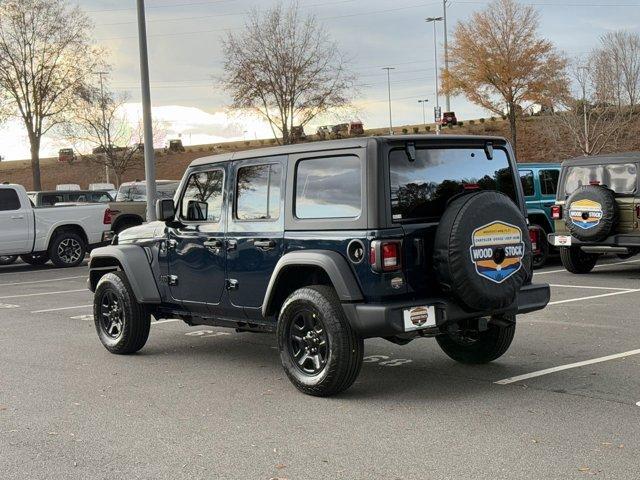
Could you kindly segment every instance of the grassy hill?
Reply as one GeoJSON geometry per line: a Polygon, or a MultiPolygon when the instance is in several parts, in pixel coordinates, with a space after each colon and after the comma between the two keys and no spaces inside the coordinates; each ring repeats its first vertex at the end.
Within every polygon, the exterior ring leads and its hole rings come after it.
{"type": "MultiPolygon", "coordinates": [[[[580,154],[569,139],[560,144],[549,136],[549,117],[523,117],[520,122],[518,132],[519,140],[517,156],[519,162],[555,162],[580,154]]],[[[185,153],[163,152],[156,152],[157,179],[180,179],[190,162],[196,158],[219,153],[259,148],[272,145],[275,140],[255,140],[186,147],[185,153]]],[[[86,159],[76,161],[72,164],[59,163],[56,158],[41,159],[41,175],[44,189],[54,189],[58,183],[76,183],[85,188],[91,183],[104,181],[104,168],[97,165],[86,159]]],[[[508,121],[496,117],[464,121],[462,126],[446,127],[442,130],[442,134],[463,134],[500,136],[509,137],[508,121]]],[[[0,182],[7,181],[21,184],[30,190],[32,183],[30,162],[25,160],[0,163],[0,182]]],[[[620,151],[640,150],[640,120],[632,126],[626,136],[613,150],[620,151]]],[[[435,125],[402,125],[394,128],[394,133],[400,136],[405,133],[420,133],[435,134],[435,125]]],[[[124,181],[144,178],[143,158],[139,157],[132,168],[125,174],[124,181]]],[[[388,128],[375,128],[366,131],[366,135],[388,135],[388,128]]],[[[314,136],[310,136],[308,141],[315,141],[314,136]]]]}

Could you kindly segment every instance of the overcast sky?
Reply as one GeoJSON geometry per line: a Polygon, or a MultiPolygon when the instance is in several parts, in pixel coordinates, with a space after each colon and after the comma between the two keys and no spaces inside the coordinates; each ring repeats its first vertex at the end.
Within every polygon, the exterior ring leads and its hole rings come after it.
{"type": "MultiPolygon", "coordinates": [[[[269,135],[266,126],[253,120],[231,118],[224,112],[229,100],[211,78],[221,72],[222,61],[220,39],[227,29],[241,29],[246,13],[253,6],[267,9],[276,0],[146,0],[154,115],[168,123],[170,136],[181,134],[186,144],[213,141],[224,138],[263,137],[269,135]]],[[[432,27],[424,22],[424,17],[442,15],[442,1],[397,0],[299,0],[303,12],[314,13],[320,18],[343,52],[353,59],[352,67],[361,82],[370,86],[362,89],[356,103],[366,127],[380,127],[388,125],[386,73],[380,69],[384,66],[395,66],[391,80],[394,125],[421,123],[422,111],[417,101],[422,98],[429,100],[428,120],[433,118],[434,89],[434,48],[432,27]]],[[[541,18],[541,34],[553,42],[570,57],[586,55],[606,32],[617,29],[639,30],[640,26],[640,0],[532,0],[521,2],[533,5],[539,10],[541,18]]],[[[136,13],[134,0],[80,0],[80,5],[95,22],[95,39],[110,50],[110,61],[113,66],[112,88],[130,93],[132,115],[136,115],[140,98],[136,13]]],[[[448,16],[450,33],[458,21],[467,19],[471,13],[487,4],[487,0],[465,1],[449,1],[448,16]]],[[[452,100],[452,108],[462,120],[491,115],[459,98],[452,100]]],[[[0,152],[10,158],[27,158],[29,149],[17,145],[13,150],[0,152]]],[[[442,26],[438,25],[438,50],[442,56],[442,26]]],[[[45,146],[49,153],[60,145],[50,141],[45,146]]],[[[0,136],[5,137],[14,128],[6,129],[0,136]]]]}

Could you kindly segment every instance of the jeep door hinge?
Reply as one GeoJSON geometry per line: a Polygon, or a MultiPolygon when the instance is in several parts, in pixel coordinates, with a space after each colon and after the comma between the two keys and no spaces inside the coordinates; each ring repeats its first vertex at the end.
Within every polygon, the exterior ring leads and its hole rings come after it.
{"type": "Polygon", "coordinates": [[[170,286],[174,286],[178,284],[178,277],[175,275],[161,275],[160,278],[161,283],[162,283],[166,284],[170,286]]]}
{"type": "Polygon", "coordinates": [[[175,250],[176,247],[178,243],[178,241],[174,239],[168,239],[166,242],[167,251],[168,250],[175,250]]]}
{"type": "Polygon", "coordinates": [[[227,279],[226,284],[226,289],[229,290],[236,290],[239,288],[239,284],[238,280],[234,279],[227,279]]]}

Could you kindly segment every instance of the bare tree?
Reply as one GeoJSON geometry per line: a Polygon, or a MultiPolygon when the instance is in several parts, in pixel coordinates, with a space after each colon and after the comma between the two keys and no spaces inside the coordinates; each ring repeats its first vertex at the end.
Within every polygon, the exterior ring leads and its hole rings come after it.
{"type": "Polygon", "coordinates": [[[77,91],[81,88],[102,57],[90,40],[91,24],[86,15],[77,7],[70,6],[67,0],[1,0],[0,5],[0,90],[9,101],[12,108],[23,120],[30,141],[33,189],[41,189],[39,162],[41,137],[65,119],[65,114],[75,100],[77,91]]]}
{"type": "Polygon", "coordinates": [[[640,98],[640,33],[621,31],[610,32],[601,38],[601,46],[592,52],[590,58],[596,73],[596,86],[600,97],[610,96],[614,98],[607,98],[608,102],[614,100],[620,105],[636,106],[640,98]]]}
{"type": "Polygon", "coordinates": [[[602,69],[601,58],[593,54],[586,63],[577,60],[570,70],[575,90],[565,97],[559,110],[550,119],[548,133],[555,141],[558,153],[565,156],[580,154],[588,156],[600,154],[607,149],[616,148],[621,140],[627,133],[634,120],[633,109],[628,105],[621,105],[618,101],[617,93],[603,88],[603,82],[608,82],[608,73],[602,69]]]}
{"type": "Polygon", "coordinates": [[[515,148],[517,144],[517,121],[519,113],[530,104],[551,105],[566,92],[565,60],[555,49],[552,43],[538,36],[539,16],[534,7],[522,5],[513,0],[494,0],[482,11],[474,13],[469,21],[457,23],[453,42],[449,47],[449,69],[443,72],[443,90],[451,94],[463,94],[472,102],[498,114],[508,113],[512,140],[515,148]]]}
{"type": "Polygon", "coordinates": [[[304,126],[319,114],[347,105],[354,94],[353,76],[348,72],[339,46],[330,39],[326,31],[314,16],[301,17],[297,3],[285,6],[281,3],[265,12],[254,9],[250,14],[243,31],[238,34],[230,33],[223,41],[225,59],[223,85],[233,98],[232,108],[254,111],[269,122],[276,139],[280,136],[285,145],[293,140],[290,134],[293,126],[304,126]]]}
{"type": "MultiPolygon", "coordinates": [[[[107,85],[103,89],[92,87],[84,89],[69,120],[61,126],[61,135],[73,144],[81,157],[88,158],[93,162],[99,165],[106,166],[115,173],[117,186],[121,184],[123,175],[140,158],[143,148],[154,148],[142,145],[143,133],[142,123],[133,124],[127,116],[124,106],[129,98],[125,95],[116,95],[109,91],[107,85]]],[[[154,128],[155,141],[164,134],[164,130],[157,124],[154,128]]]]}

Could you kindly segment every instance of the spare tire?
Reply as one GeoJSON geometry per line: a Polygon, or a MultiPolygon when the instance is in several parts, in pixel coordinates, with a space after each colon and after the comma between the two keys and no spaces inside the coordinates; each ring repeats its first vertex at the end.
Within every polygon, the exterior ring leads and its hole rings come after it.
{"type": "Polygon", "coordinates": [[[452,200],[445,211],[437,228],[434,246],[434,264],[439,282],[444,290],[452,295],[467,308],[477,312],[505,308],[513,303],[519,290],[526,280],[531,277],[532,250],[526,221],[522,213],[509,197],[496,191],[483,191],[463,195],[452,200]]]}
{"type": "Polygon", "coordinates": [[[618,216],[617,206],[613,191],[603,186],[595,185],[586,185],[578,188],[567,198],[564,218],[567,228],[574,237],[580,240],[597,242],[608,237],[617,222],[618,216]]]}

